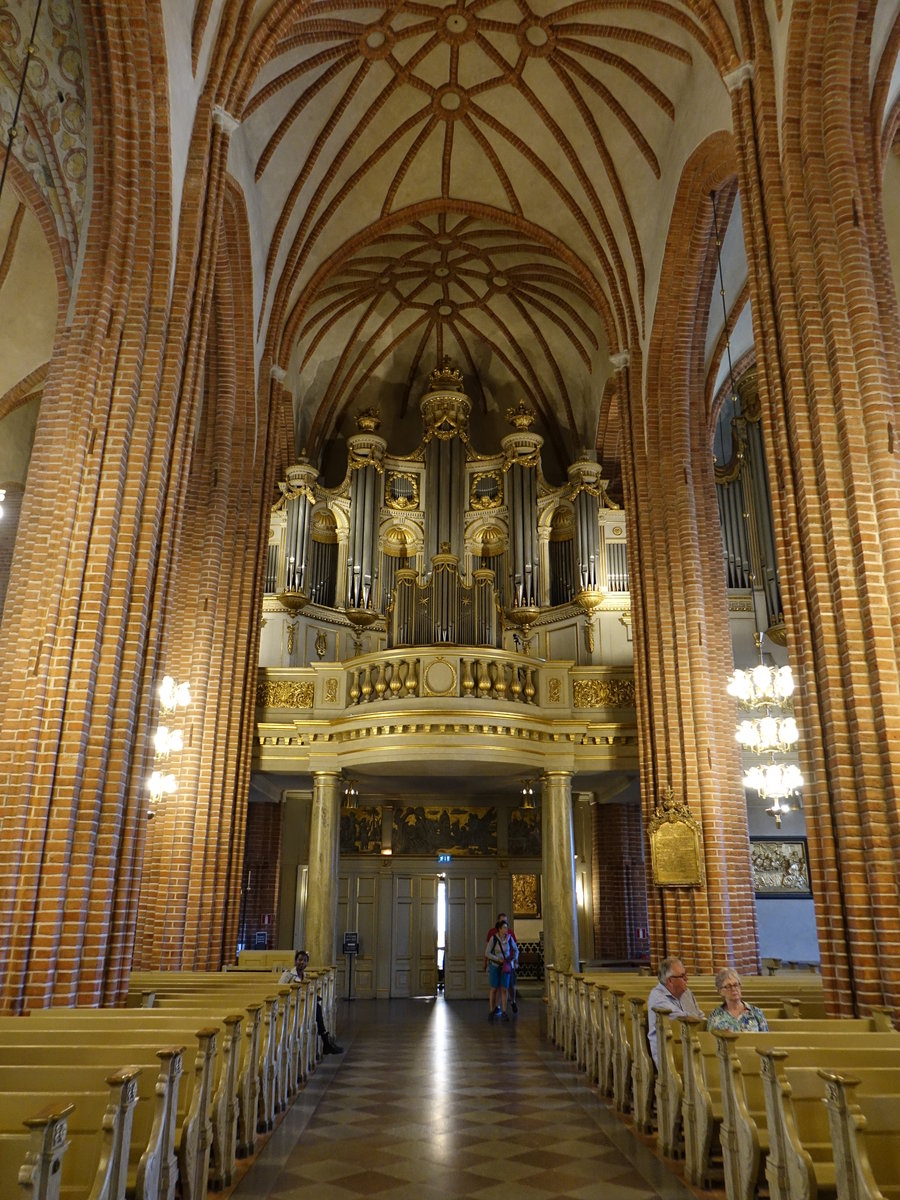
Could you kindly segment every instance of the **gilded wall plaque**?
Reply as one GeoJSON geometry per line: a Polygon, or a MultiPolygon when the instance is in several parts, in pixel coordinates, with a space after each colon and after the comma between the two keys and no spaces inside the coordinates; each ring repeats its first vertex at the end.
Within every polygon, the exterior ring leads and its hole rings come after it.
{"type": "Polygon", "coordinates": [[[671,787],[666,787],[648,827],[650,842],[653,884],[658,887],[684,887],[703,886],[705,881],[702,853],[700,826],[685,803],[676,799],[671,787]]]}

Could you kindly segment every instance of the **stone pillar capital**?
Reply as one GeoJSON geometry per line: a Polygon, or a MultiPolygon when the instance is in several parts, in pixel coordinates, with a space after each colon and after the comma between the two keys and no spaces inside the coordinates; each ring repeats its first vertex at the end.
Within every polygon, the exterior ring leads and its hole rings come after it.
{"type": "Polygon", "coordinates": [[[736,68],[723,76],[723,82],[730,93],[737,91],[746,82],[753,79],[755,74],[755,68],[752,61],[745,61],[736,68]]]}
{"type": "Polygon", "coordinates": [[[212,112],[212,119],[215,124],[220,127],[225,134],[229,136],[240,127],[241,122],[219,105],[214,105],[212,112]]]}

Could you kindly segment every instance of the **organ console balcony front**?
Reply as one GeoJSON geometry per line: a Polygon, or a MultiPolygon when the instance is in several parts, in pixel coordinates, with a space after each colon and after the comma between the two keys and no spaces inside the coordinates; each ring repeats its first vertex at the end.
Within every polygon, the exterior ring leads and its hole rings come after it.
{"type": "Polygon", "coordinates": [[[554,486],[544,478],[534,416],[523,401],[505,413],[512,429],[493,453],[474,448],[469,435],[470,403],[460,374],[446,362],[432,373],[420,406],[424,437],[409,455],[392,455],[373,408],[357,414],[357,433],[349,438],[346,472],[339,487],[322,487],[315,465],[303,460],[289,469],[272,514],[267,563],[257,703],[258,764],[276,770],[313,769],[324,748],[358,748],[377,730],[379,755],[409,754],[410,740],[486,744],[539,766],[548,753],[568,755],[580,769],[632,769],[637,766],[625,515],[608,497],[600,465],[586,452],[569,466],[566,482],[554,486]]]}

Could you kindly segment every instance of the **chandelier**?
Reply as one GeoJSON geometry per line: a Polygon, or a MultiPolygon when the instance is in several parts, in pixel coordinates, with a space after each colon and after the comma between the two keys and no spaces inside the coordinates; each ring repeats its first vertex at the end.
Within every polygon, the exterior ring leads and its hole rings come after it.
{"type": "MultiPolygon", "coordinates": [[[[749,670],[737,669],[729,679],[727,693],[737,698],[741,707],[750,710],[768,707],[775,707],[781,709],[790,707],[794,686],[792,671],[789,666],[775,667],[762,662],[749,670]]],[[[757,634],[758,645],[762,635],[757,634]]]]}
{"type": "Polygon", "coordinates": [[[745,719],[739,723],[736,733],[736,739],[744,748],[755,754],[784,753],[793,750],[799,739],[799,733],[794,717],[779,717],[767,715],[758,719],[745,719]]]}
{"type": "MultiPolygon", "coordinates": [[[[162,799],[176,794],[178,786],[177,776],[170,770],[160,768],[160,764],[166,763],[171,758],[176,758],[184,749],[184,731],[169,724],[160,724],[153,737],[154,755],[157,766],[147,781],[150,798],[149,819],[155,815],[155,806],[162,799]]],[[[165,675],[158,689],[160,713],[170,722],[177,717],[179,710],[185,709],[191,705],[190,682],[178,682],[171,676],[165,675]]]]}

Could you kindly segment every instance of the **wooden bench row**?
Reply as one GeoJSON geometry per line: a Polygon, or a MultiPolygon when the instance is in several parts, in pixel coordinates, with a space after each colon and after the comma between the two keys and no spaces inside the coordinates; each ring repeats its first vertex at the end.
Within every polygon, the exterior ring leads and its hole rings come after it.
{"type": "Polygon", "coordinates": [[[258,1133],[267,1130],[313,1070],[318,1056],[314,1001],[334,1007],[333,969],[308,974],[304,985],[274,986],[272,976],[146,973],[134,980],[135,993],[153,1001],[153,1008],[40,1010],[24,1017],[0,1018],[0,1196],[26,1195],[32,1200],[125,1200],[173,1200],[177,1184],[181,1200],[202,1200],[209,1186],[219,1189],[233,1182],[237,1158],[255,1151],[258,1133]]]}
{"type": "MultiPolygon", "coordinates": [[[[750,1099],[742,1101],[736,1086],[729,1092],[721,1078],[720,1048],[738,1035],[706,1033],[704,1020],[647,1013],[646,999],[652,984],[646,977],[617,973],[564,976],[548,968],[549,1035],[613,1101],[620,1114],[632,1113],[636,1127],[647,1134],[656,1130],[658,1149],[668,1157],[684,1157],[686,1178],[696,1187],[721,1186],[723,1169],[729,1200],[752,1200],[761,1181],[767,1181],[772,1200],[805,1200],[806,1196],[900,1200],[900,1101],[874,1092],[876,1063],[886,1071],[900,1050],[900,1039],[887,1009],[858,1020],[805,1019],[798,1016],[806,1001],[813,1012],[822,981],[814,975],[788,980],[793,1002],[773,1006],[772,986],[784,991],[785,977],[741,980],[744,997],[768,1014],[770,1034],[740,1034],[740,1068],[728,1080],[749,1080],[750,1099]],[[763,1056],[772,1055],[770,1071],[777,1074],[782,1055],[789,1055],[780,1084],[784,1097],[783,1083],[801,1071],[803,1104],[814,1093],[814,1111],[823,1122],[827,1104],[833,1127],[823,1151],[821,1137],[805,1150],[799,1135],[792,1137],[798,1118],[790,1108],[776,1106],[774,1083],[767,1101],[763,1087],[763,1056]],[[756,1119],[770,1107],[779,1137],[774,1154],[769,1150],[767,1121],[741,1119],[748,1103],[756,1119]],[[657,1021],[658,1073],[651,1061],[646,1037],[649,1018],[657,1021]],[[809,1162],[823,1162],[815,1190],[803,1190],[797,1178],[816,1178],[809,1162]],[[867,1111],[871,1116],[868,1148],[860,1132],[867,1111]],[[755,1067],[748,1070],[746,1056],[751,1055],[755,1067]],[[892,1173],[886,1165],[897,1154],[892,1173]],[[726,1120],[726,1111],[739,1114],[726,1120]]],[[[692,990],[706,1011],[720,1003],[708,979],[692,979],[692,990]]],[[[882,1074],[879,1087],[892,1077],[882,1074]]]]}

